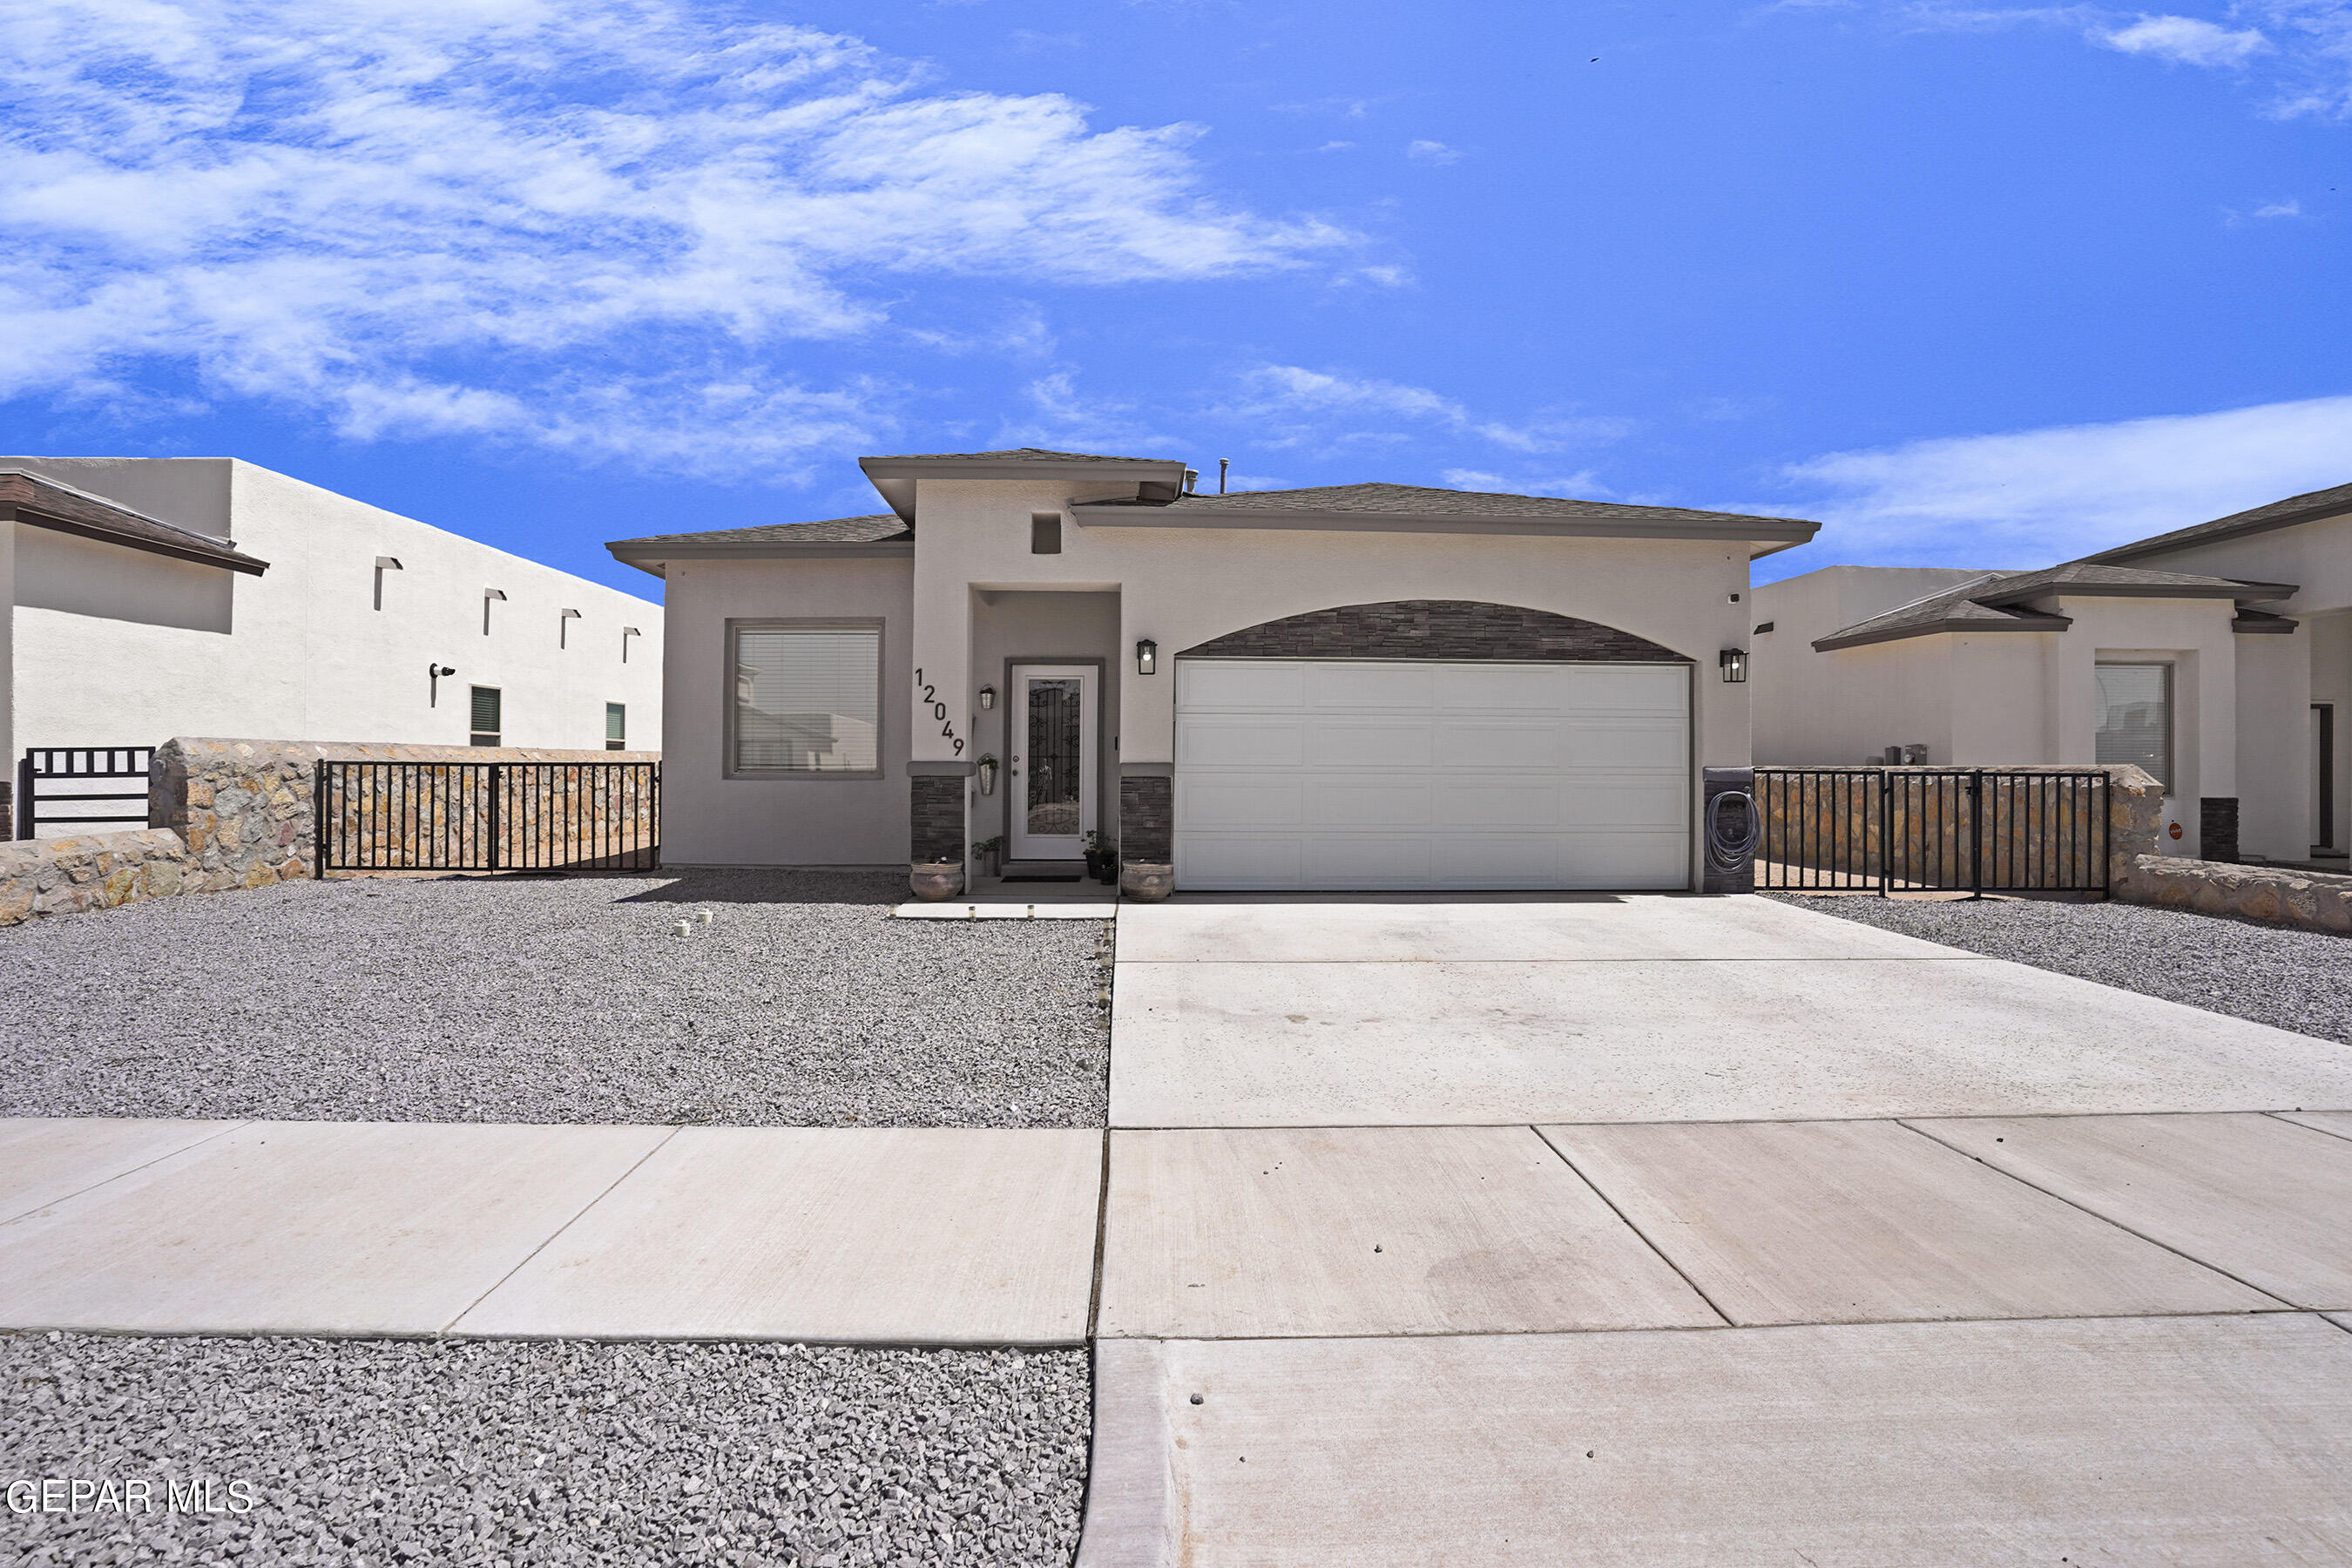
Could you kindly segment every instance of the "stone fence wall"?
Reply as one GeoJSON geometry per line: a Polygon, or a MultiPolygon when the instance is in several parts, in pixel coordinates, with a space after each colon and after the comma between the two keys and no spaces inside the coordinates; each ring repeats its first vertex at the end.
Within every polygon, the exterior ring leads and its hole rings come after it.
{"type": "Polygon", "coordinates": [[[2143,854],[2135,857],[2127,876],[2117,882],[2114,896],[2126,901],[2185,909],[2352,935],[2352,876],[2268,868],[2143,854]]]}
{"type": "Polygon", "coordinates": [[[414,763],[408,784],[446,804],[415,816],[406,815],[402,784],[379,782],[331,805],[343,826],[394,867],[453,826],[446,803],[454,799],[460,818],[480,803],[461,787],[442,787],[448,777],[479,778],[447,764],[499,762],[559,764],[511,775],[499,816],[501,864],[551,868],[592,867],[657,842],[657,823],[652,798],[603,799],[604,773],[587,763],[658,763],[660,753],[181,738],[157,747],[149,776],[149,829],[0,845],[0,926],[47,914],[109,907],[161,896],[257,887],[316,875],[318,765],[322,759],[414,763]],[[569,833],[555,829],[559,796],[608,810],[604,826],[569,833]],[[404,811],[384,810],[396,798],[404,811]]]}
{"type": "Polygon", "coordinates": [[[2156,850],[2162,789],[2151,776],[2133,765],[2100,768],[2108,777],[2105,877],[2096,862],[2101,848],[2090,791],[2067,780],[2087,770],[2011,769],[1985,781],[1981,794],[1972,802],[1965,780],[1948,769],[1886,767],[1759,770],[1753,791],[1767,831],[1758,857],[1793,870],[1814,873],[1822,886],[1875,884],[1884,861],[1895,884],[1968,888],[1976,813],[1984,816],[1980,853],[1986,886],[2063,886],[2116,882],[2128,875],[2133,857],[2156,850]]]}

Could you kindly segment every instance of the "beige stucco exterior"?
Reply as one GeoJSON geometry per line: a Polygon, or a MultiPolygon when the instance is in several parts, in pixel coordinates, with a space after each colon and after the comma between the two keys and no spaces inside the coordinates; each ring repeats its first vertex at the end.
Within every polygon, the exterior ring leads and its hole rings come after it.
{"type": "MultiPolygon", "coordinates": [[[[1690,812],[1696,818],[1700,766],[1746,764],[1749,752],[1748,687],[1718,678],[1719,650],[1748,646],[1749,541],[1248,524],[1133,526],[1079,503],[1136,496],[1135,483],[1089,482],[1080,474],[1058,478],[919,478],[898,489],[916,515],[912,547],[780,558],[669,561],[665,852],[675,864],[866,865],[905,860],[908,849],[908,768],[935,776],[1007,752],[1006,707],[979,708],[981,687],[1006,688],[1009,661],[1098,664],[1104,672],[1100,797],[1109,828],[1122,772],[1175,763],[1176,658],[1191,647],[1261,624],[1337,606],[1426,599],[1475,601],[1545,611],[1633,633],[1695,661],[1690,812]],[[730,618],[875,615],[886,620],[884,778],[730,780],[724,776],[725,647],[730,618]],[[1032,552],[1032,521],[1045,515],[1061,520],[1061,552],[1032,552]],[[1158,645],[1157,672],[1139,673],[1134,647],[1145,639],[1158,645]]],[[[967,842],[1005,832],[1004,807],[964,781],[967,842]]],[[[636,541],[620,557],[658,565],[659,541],[636,541]]]]}
{"type": "Polygon", "coordinates": [[[2233,624],[2240,606],[2224,598],[2054,593],[2021,607],[2069,619],[2063,630],[1938,631],[1822,651],[1813,642],[1984,574],[1927,569],[1832,566],[1756,590],[1757,619],[1774,626],[1754,641],[1758,763],[1826,765],[1879,761],[1885,747],[1925,744],[1927,763],[1945,765],[2088,764],[2095,760],[2095,667],[2105,662],[2161,663],[2173,667],[2173,772],[2161,834],[2170,853],[2200,852],[2201,801],[2236,801],[2240,851],[2252,858],[2301,861],[2327,841],[2338,851],[2352,842],[2347,782],[2352,761],[2352,514],[2173,550],[2109,553],[2129,568],[2243,583],[2294,584],[2293,596],[2247,605],[2295,622],[2293,630],[2250,632],[2233,624]],[[2334,705],[2333,821],[2320,822],[2313,704],[2334,705]]]}

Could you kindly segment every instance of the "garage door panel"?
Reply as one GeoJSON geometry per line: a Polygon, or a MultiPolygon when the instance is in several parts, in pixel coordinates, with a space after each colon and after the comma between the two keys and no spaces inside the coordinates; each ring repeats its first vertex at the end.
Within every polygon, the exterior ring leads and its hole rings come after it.
{"type": "Polygon", "coordinates": [[[1497,664],[1482,666],[1443,665],[1435,667],[1433,683],[1435,708],[1447,713],[1519,711],[1548,715],[1562,707],[1569,684],[1561,666],[1497,664]]]}
{"type": "Polygon", "coordinates": [[[1381,826],[1424,829],[1431,825],[1434,807],[1433,786],[1423,781],[1402,780],[1391,782],[1370,779],[1319,780],[1307,789],[1307,821],[1345,827],[1381,826]]]}
{"type": "Polygon", "coordinates": [[[1306,704],[1320,711],[1384,709],[1430,712],[1435,709],[1436,686],[1433,670],[1429,667],[1368,663],[1358,665],[1316,664],[1302,667],[1309,672],[1306,689],[1306,704]]]}
{"type": "Polygon", "coordinates": [[[1296,768],[1305,762],[1306,736],[1296,718],[1254,718],[1244,716],[1188,716],[1179,721],[1179,755],[1190,765],[1296,768]]]}
{"type": "Polygon", "coordinates": [[[1308,667],[1298,664],[1273,663],[1256,664],[1183,660],[1177,662],[1179,704],[1185,710],[1299,711],[1305,708],[1308,667]]]}
{"type": "Polygon", "coordinates": [[[1549,771],[1562,767],[1570,762],[1570,732],[1556,720],[1530,720],[1441,721],[1436,728],[1433,757],[1447,767],[1463,769],[1524,768],[1549,771]]]}
{"type": "Polygon", "coordinates": [[[1309,886],[1391,889],[1428,884],[1436,860],[1432,839],[1425,836],[1332,834],[1309,839],[1304,862],[1309,886]]]}
{"type": "Polygon", "coordinates": [[[1204,888],[1301,888],[1308,885],[1304,879],[1304,851],[1308,840],[1296,835],[1192,833],[1180,836],[1179,856],[1194,885],[1204,888]]]}
{"type": "Polygon", "coordinates": [[[1202,889],[1673,889],[1687,886],[1690,800],[1687,671],[1685,668],[1180,660],[1175,848],[1180,886],[1202,889]]]}
{"type": "Polygon", "coordinates": [[[1304,760],[1307,766],[1319,769],[1403,768],[1426,769],[1435,761],[1433,725],[1425,719],[1387,719],[1341,720],[1317,718],[1306,721],[1304,760]]]}
{"type": "Polygon", "coordinates": [[[1272,779],[1212,777],[1180,781],[1176,800],[1179,818],[1202,828],[1292,827],[1308,820],[1304,808],[1305,786],[1301,782],[1272,779]]]}

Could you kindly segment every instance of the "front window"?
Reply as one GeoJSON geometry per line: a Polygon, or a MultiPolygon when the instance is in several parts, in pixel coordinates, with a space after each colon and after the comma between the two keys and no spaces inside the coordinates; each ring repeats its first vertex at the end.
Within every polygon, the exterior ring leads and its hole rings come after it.
{"type": "Polygon", "coordinates": [[[740,623],[731,627],[731,773],[758,775],[877,774],[881,629],[877,625],[740,623]]]}
{"type": "Polygon", "coordinates": [[[626,749],[626,723],[625,704],[609,702],[605,706],[605,750],[619,751],[626,749]]]}
{"type": "Polygon", "coordinates": [[[2137,764],[2158,780],[2168,795],[2173,793],[2172,666],[2161,663],[2103,664],[2096,667],[2097,722],[2095,760],[2101,764],[2137,764]]]}

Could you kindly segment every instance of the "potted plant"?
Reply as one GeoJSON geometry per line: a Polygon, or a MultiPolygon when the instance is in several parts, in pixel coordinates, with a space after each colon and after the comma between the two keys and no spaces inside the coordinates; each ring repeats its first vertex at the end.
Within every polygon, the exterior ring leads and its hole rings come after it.
{"type": "Polygon", "coordinates": [[[1100,831],[1089,831],[1087,835],[1084,852],[1087,876],[1094,880],[1107,884],[1116,882],[1118,875],[1118,858],[1116,850],[1100,831]]]}
{"type": "Polygon", "coordinates": [[[978,864],[979,874],[983,877],[995,878],[1001,876],[1001,858],[1008,842],[1003,836],[996,836],[978,842],[972,847],[978,864]]]}
{"type": "Polygon", "coordinates": [[[933,861],[910,863],[909,890],[916,899],[925,901],[940,901],[954,896],[964,888],[964,866],[960,859],[940,859],[933,861]]]}
{"type": "Polygon", "coordinates": [[[985,753],[977,759],[975,769],[980,792],[983,795],[992,795],[996,781],[999,761],[993,753],[985,753]]]}

